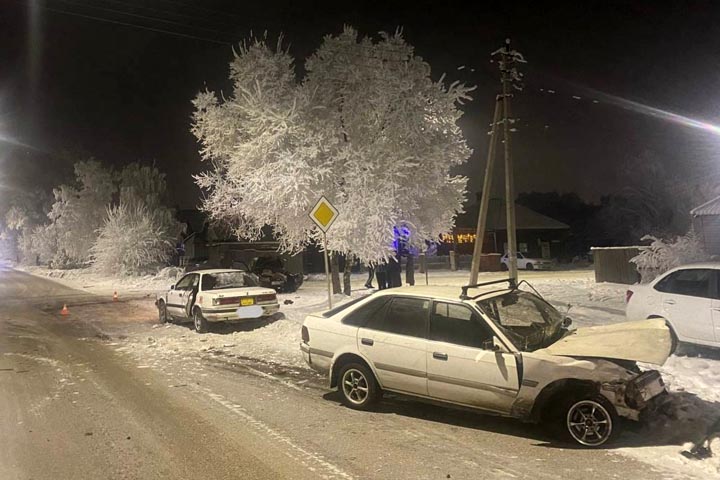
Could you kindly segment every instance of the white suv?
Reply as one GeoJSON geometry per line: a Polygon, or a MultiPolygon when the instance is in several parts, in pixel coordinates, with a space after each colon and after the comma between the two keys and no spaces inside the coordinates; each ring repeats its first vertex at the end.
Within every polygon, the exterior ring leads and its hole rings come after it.
{"type": "Polygon", "coordinates": [[[560,428],[564,435],[585,446],[600,446],[618,432],[618,416],[637,420],[640,412],[651,399],[665,390],[660,374],[653,370],[641,372],[635,361],[662,364],[671,353],[672,344],[669,332],[663,320],[650,320],[567,331],[569,321],[538,295],[516,288],[494,289],[469,298],[468,287],[456,287],[405,287],[386,290],[352,301],[327,312],[308,316],[303,323],[301,350],[306,361],[313,369],[328,373],[331,388],[338,387],[344,403],[353,409],[367,409],[387,391],[455,404],[529,421],[547,420],[560,428]]]}
{"type": "Polygon", "coordinates": [[[646,285],[632,285],[626,292],[626,319],[631,320],[650,318],[661,318],[667,321],[676,340],[685,343],[689,343],[711,347],[720,347],[720,263],[700,263],[678,267],[665,273],[646,285]]]}

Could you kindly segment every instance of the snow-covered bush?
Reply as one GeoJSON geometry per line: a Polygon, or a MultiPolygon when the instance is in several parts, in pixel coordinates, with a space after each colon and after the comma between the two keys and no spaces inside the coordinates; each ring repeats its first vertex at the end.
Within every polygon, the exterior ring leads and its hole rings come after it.
{"type": "Polygon", "coordinates": [[[339,209],[339,217],[327,234],[328,248],[366,261],[377,261],[393,254],[394,228],[401,225],[411,231],[411,241],[420,246],[453,228],[455,214],[462,209],[467,178],[451,175],[450,168],[464,163],[471,154],[457,122],[463,113],[458,106],[468,99],[470,88],[456,82],[448,85],[442,77],[435,82],[429,66],[399,34],[381,34],[378,40],[362,36],[348,26],[338,35],[325,37],[317,51],[304,62],[305,78],[297,79],[293,56],[279,45],[273,49],[262,39],[243,44],[229,67],[234,90],[221,96],[207,91],[196,96],[192,132],[200,142],[202,159],[212,163],[212,169],[196,178],[198,185],[207,192],[203,207],[214,219],[231,223],[237,236],[257,240],[266,224],[271,226],[284,251],[293,252],[322,237],[307,215],[322,194],[339,209]]]}
{"type": "Polygon", "coordinates": [[[677,237],[671,240],[665,240],[649,235],[644,236],[641,240],[653,242],[648,246],[642,248],[638,255],[629,260],[636,265],[641,277],[641,283],[647,283],[666,271],[681,265],[708,260],[710,258],[697,234],[692,230],[685,235],[677,237]]]}
{"type": "Polygon", "coordinates": [[[103,273],[110,274],[139,275],[154,271],[168,260],[172,254],[174,246],[173,240],[175,233],[169,229],[166,221],[162,216],[142,205],[128,206],[122,203],[115,207],[108,208],[104,225],[100,228],[97,240],[91,250],[94,267],[103,273]]]}

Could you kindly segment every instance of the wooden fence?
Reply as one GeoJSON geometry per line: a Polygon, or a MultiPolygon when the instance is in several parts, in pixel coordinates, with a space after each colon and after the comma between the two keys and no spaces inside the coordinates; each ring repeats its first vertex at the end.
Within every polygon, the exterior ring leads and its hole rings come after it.
{"type": "Polygon", "coordinates": [[[640,253],[640,247],[636,246],[628,246],[626,247],[595,247],[591,248],[594,260],[595,282],[609,282],[625,284],[634,284],[640,281],[640,276],[635,265],[629,260],[640,253]]]}

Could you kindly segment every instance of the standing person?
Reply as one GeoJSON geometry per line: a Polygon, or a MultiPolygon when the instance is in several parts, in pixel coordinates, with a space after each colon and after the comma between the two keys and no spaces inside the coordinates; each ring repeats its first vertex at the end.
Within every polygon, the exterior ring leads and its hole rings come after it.
{"type": "Polygon", "coordinates": [[[387,281],[387,264],[383,261],[376,266],[375,271],[376,276],[378,284],[378,289],[381,290],[388,288],[387,281]]]}
{"type": "Polygon", "coordinates": [[[402,286],[402,277],[401,266],[399,260],[395,257],[391,257],[389,261],[387,269],[388,275],[388,285],[390,288],[394,288],[402,286]]]}
{"type": "Polygon", "coordinates": [[[373,264],[368,262],[367,266],[368,270],[368,276],[367,281],[366,281],[364,286],[369,289],[373,288],[372,282],[375,274],[375,269],[373,264]]]}
{"type": "Polygon", "coordinates": [[[409,285],[414,286],[415,282],[414,273],[414,257],[412,249],[408,249],[406,256],[406,283],[409,285]]]}

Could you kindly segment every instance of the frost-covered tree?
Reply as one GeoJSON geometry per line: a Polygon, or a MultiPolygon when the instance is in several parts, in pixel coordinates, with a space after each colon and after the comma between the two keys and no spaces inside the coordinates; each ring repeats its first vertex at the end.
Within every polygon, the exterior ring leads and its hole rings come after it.
{"type": "Polygon", "coordinates": [[[413,244],[436,240],[438,235],[451,229],[464,200],[466,178],[449,174],[451,167],[464,163],[471,153],[456,122],[463,115],[459,108],[471,89],[457,83],[447,85],[443,78],[433,81],[430,67],[398,33],[381,35],[378,40],[360,36],[355,30],[347,26],[339,36],[326,36],[317,51],[304,62],[305,77],[297,80],[292,56],[279,45],[272,49],[265,40],[255,40],[242,45],[230,65],[233,92],[221,98],[210,92],[202,92],[194,99],[195,111],[192,131],[200,141],[202,158],[212,163],[212,169],[196,178],[199,185],[208,192],[203,206],[214,218],[233,223],[237,237],[260,238],[262,226],[271,225],[284,251],[297,251],[320,235],[306,215],[321,195],[328,197],[341,213],[327,236],[329,250],[350,254],[366,262],[377,261],[393,255],[394,227],[402,225],[410,230],[413,244]]]}
{"type": "Polygon", "coordinates": [[[49,206],[49,197],[47,193],[38,189],[33,190],[23,190],[16,193],[11,200],[9,209],[5,214],[5,221],[6,227],[4,233],[6,240],[6,249],[13,252],[13,259],[26,263],[35,263],[37,254],[32,249],[32,233],[34,229],[48,220],[46,212],[49,206]]]}
{"type": "MultiPolygon", "coordinates": [[[[57,252],[52,261],[54,267],[71,267],[86,265],[90,259],[90,250],[97,238],[98,229],[104,224],[106,209],[112,200],[116,188],[113,178],[113,172],[95,160],[77,162],[74,167],[77,185],[62,185],[53,190],[55,201],[48,215],[51,221],[51,228],[42,232],[46,237],[54,233],[56,237],[57,252]]],[[[42,240],[46,243],[47,237],[42,240]]]]}
{"type": "Polygon", "coordinates": [[[168,229],[168,224],[157,209],[152,209],[142,203],[133,205],[121,203],[117,206],[108,208],[105,223],[99,231],[99,235],[91,250],[94,267],[103,273],[112,274],[137,275],[157,270],[158,266],[164,265],[172,253],[174,248],[173,238],[175,233],[168,229]]]}
{"type": "Polygon", "coordinates": [[[642,248],[639,254],[629,261],[636,265],[641,277],[642,283],[650,282],[659,275],[671,269],[681,265],[708,260],[710,256],[705,250],[702,242],[697,233],[691,230],[688,234],[665,240],[649,235],[643,236],[642,241],[651,241],[650,245],[642,248]]]}

